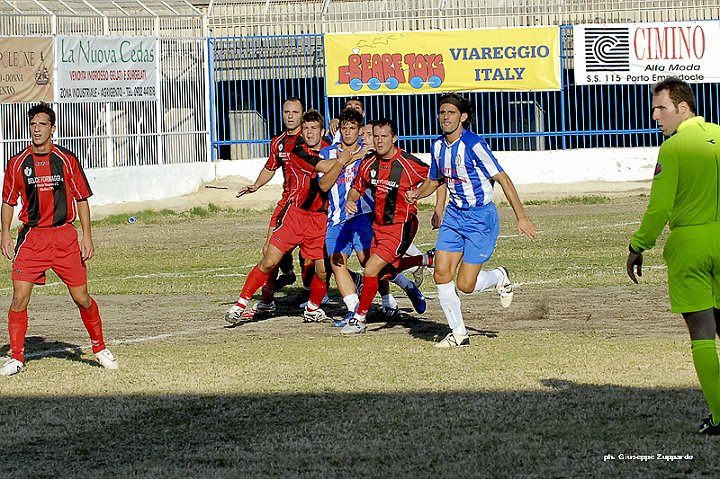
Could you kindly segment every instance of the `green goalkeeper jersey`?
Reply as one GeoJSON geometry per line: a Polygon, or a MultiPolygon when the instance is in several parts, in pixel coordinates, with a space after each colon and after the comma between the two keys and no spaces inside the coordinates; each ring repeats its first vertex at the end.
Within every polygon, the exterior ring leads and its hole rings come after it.
{"type": "Polygon", "coordinates": [[[682,122],[675,133],[664,142],[660,149],[648,205],[640,227],[632,239],[631,246],[638,253],[653,247],[667,222],[671,230],[676,227],[698,225],[718,222],[720,207],[720,128],[717,124],[705,122],[704,117],[696,116],[682,122]]]}

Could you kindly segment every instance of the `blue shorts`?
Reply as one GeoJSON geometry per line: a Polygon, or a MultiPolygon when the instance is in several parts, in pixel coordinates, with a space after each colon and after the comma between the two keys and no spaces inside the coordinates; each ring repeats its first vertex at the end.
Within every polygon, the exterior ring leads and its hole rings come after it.
{"type": "Polygon", "coordinates": [[[493,203],[464,210],[457,208],[451,202],[446,209],[443,221],[439,231],[436,247],[437,250],[451,252],[463,252],[463,262],[471,264],[482,264],[488,261],[494,251],[499,233],[499,219],[497,209],[493,203]]]}
{"type": "Polygon", "coordinates": [[[328,224],[325,242],[326,248],[328,255],[332,255],[336,253],[343,253],[350,257],[353,251],[369,251],[372,243],[373,235],[373,231],[371,215],[367,214],[361,214],[350,219],[342,223],[335,225],[328,224]]]}

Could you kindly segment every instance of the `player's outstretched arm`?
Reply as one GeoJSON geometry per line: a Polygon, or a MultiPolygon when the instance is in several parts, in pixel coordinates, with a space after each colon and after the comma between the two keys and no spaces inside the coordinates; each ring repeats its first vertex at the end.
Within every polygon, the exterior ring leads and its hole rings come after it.
{"type": "Polygon", "coordinates": [[[266,184],[274,177],[275,171],[263,168],[259,174],[257,178],[253,184],[246,186],[240,189],[236,195],[238,198],[248,193],[253,193],[266,184]]]}
{"type": "Polygon", "coordinates": [[[426,178],[420,187],[414,190],[407,190],[405,197],[406,201],[410,204],[414,203],[418,200],[426,197],[436,191],[440,184],[437,180],[433,180],[429,178],[426,178]]]}
{"type": "Polygon", "coordinates": [[[0,216],[1,216],[2,234],[1,244],[2,252],[5,257],[12,260],[14,253],[13,242],[10,230],[13,215],[14,211],[14,207],[4,202],[2,204],[0,216]]]}
{"type": "Polygon", "coordinates": [[[510,177],[505,172],[501,172],[492,178],[501,185],[502,189],[516,216],[518,224],[518,234],[525,234],[530,240],[534,240],[536,233],[536,228],[533,222],[528,217],[525,211],[516,189],[510,177]]]}
{"type": "Polygon", "coordinates": [[[82,238],[80,246],[83,260],[88,260],[94,256],[94,246],[92,238],[91,225],[90,208],[87,200],[82,200],[77,202],[78,208],[78,215],[82,230],[82,238]]]}

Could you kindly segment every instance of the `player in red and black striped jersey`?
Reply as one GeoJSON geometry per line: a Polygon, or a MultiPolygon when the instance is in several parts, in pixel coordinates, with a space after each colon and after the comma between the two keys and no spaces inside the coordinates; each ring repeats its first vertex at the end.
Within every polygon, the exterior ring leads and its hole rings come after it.
{"type": "Polygon", "coordinates": [[[92,192],[76,155],[52,143],[52,135],[55,130],[55,113],[49,105],[39,104],[29,109],[28,116],[32,142],[24,151],[10,159],[4,178],[1,216],[2,232],[1,248],[4,256],[12,260],[13,297],[8,316],[11,357],[0,369],[0,375],[12,375],[25,369],[24,345],[28,322],[27,308],[34,284],[44,284],[47,270],[52,268],[66,285],[80,312],[81,318],[91,338],[92,349],[103,368],[118,369],[118,361],[105,346],[102,330],[102,323],[97,304],[88,292],[85,261],[93,257],[94,249],[91,232],[89,198],[92,192]],[[19,199],[22,204],[19,219],[23,224],[19,231],[17,242],[14,248],[10,230],[14,209],[19,199]],[[73,222],[78,217],[84,234],[80,245],[73,222]]]}
{"type": "Polygon", "coordinates": [[[418,228],[417,205],[406,202],[405,195],[407,191],[418,187],[427,176],[429,169],[422,161],[397,147],[397,129],[394,121],[386,119],[373,122],[374,145],[376,150],[374,155],[363,160],[348,196],[345,207],[348,214],[354,214],[357,209],[357,201],[369,188],[375,201],[373,216],[374,236],[370,251],[370,256],[364,267],[363,288],[354,320],[341,330],[344,335],[365,332],[365,319],[378,288],[378,276],[394,276],[401,266],[401,259],[412,242],[418,228]]]}
{"type": "Polygon", "coordinates": [[[333,167],[338,168],[335,160],[323,160],[316,154],[322,145],[324,119],[317,111],[312,110],[303,114],[302,137],[297,140],[293,149],[284,162],[283,167],[288,188],[287,200],[277,219],[276,225],[271,234],[262,259],[250,272],[238,300],[225,315],[225,320],[235,325],[249,318],[243,316],[249,300],[277,266],[283,255],[299,245],[303,257],[314,261],[315,275],[312,281],[309,300],[302,317],[307,321],[319,321],[327,318],[319,306],[327,290],[324,257],[324,241],[327,222],[326,211],[327,195],[319,187],[317,172],[329,173],[333,167]]]}
{"type": "MultiPolygon", "coordinates": [[[[264,167],[253,184],[241,188],[235,197],[239,197],[255,192],[271,180],[278,169],[282,168],[285,181],[283,181],[283,193],[270,219],[266,243],[262,250],[264,255],[269,240],[273,230],[276,226],[278,217],[286,204],[289,193],[284,167],[285,161],[294,147],[297,139],[301,137],[302,118],[304,111],[304,105],[301,99],[292,97],[283,102],[282,117],[285,131],[271,139],[269,156],[264,167]]],[[[262,296],[261,301],[255,304],[252,309],[245,312],[246,319],[253,319],[258,312],[264,315],[271,315],[275,312],[274,293],[282,287],[294,283],[296,278],[293,268],[292,250],[285,254],[280,262],[279,269],[282,273],[278,278],[278,269],[272,271],[262,289],[262,296]]]]}

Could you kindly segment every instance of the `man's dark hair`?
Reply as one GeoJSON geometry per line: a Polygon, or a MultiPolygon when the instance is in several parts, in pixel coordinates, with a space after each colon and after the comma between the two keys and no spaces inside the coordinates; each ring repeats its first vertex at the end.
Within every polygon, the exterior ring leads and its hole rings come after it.
{"type": "Polygon", "coordinates": [[[304,113],[302,119],[302,123],[313,122],[319,122],[321,126],[324,126],[324,119],[322,115],[318,111],[314,109],[310,109],[304,113]]]}
{"type": "Polygon", "coordinates": [[[438,110],[444,103],[449,103],[456,106],[461,114],[466,112],[467,118],[462,124],[465,129],[469,129],[474,121],[474,106],[470,100],[454,92],[450,92],[441,96],[438,105],[438,110]]]}
{"type": "Polygon", "coordinates": [[[653,95],[657,95],[663,91],[668,90],[670,98],[677,109],[680,103],[684,101],[688,104],[689,108],[693,114],[696,114],[696,101],[695,96],[689,84],[676,77],[669,77],[653,85],[652,90],[653,95]]]}
{"type": "Polygon", "coordinates": [[[353,101],[358,102],[363,106],[363,110],[364,108],[364,104],[363,100],[359,97],[355,96],[356,97],[349,97],[345,102],[344,107],[346,108],[349,103],[353,101]]]}
{"type": "Polygon", "coordinates": [[[355,110],[351,108],[345,108],[341,113],[339,119],[339,124],[341,128],[344,123],[352,122],[357,124],[358,128],[362,128],[364,121],[362,114],[355,110]]]}
{"type": "Polygon", "coordinates": [[[287,98],[283,103],[283,104],[289,102],[298,102],[301,106],[301,110],[303,111],[305,110],[305,106],[303,100],[298,97],[294,96],[287,98]]]}
{"type": "Polygon", "coordinates": [[[397,136],[397,126],[395,121],[391,119],[387,118],[382,118],[372,122],[373,128],[378,127],[389,126],[391,130],[393,136],[397,136]]]}
{"type": "Polygon", "coordinates": [[[50,105],[46,103],[40,103],[33,106],[28,110],[28,118],[30,121],[37,115],[43,113],[47,114],[49,117],[51,126],[54,126],[56,122],[56,115],[54,111],[50,105]]]}

